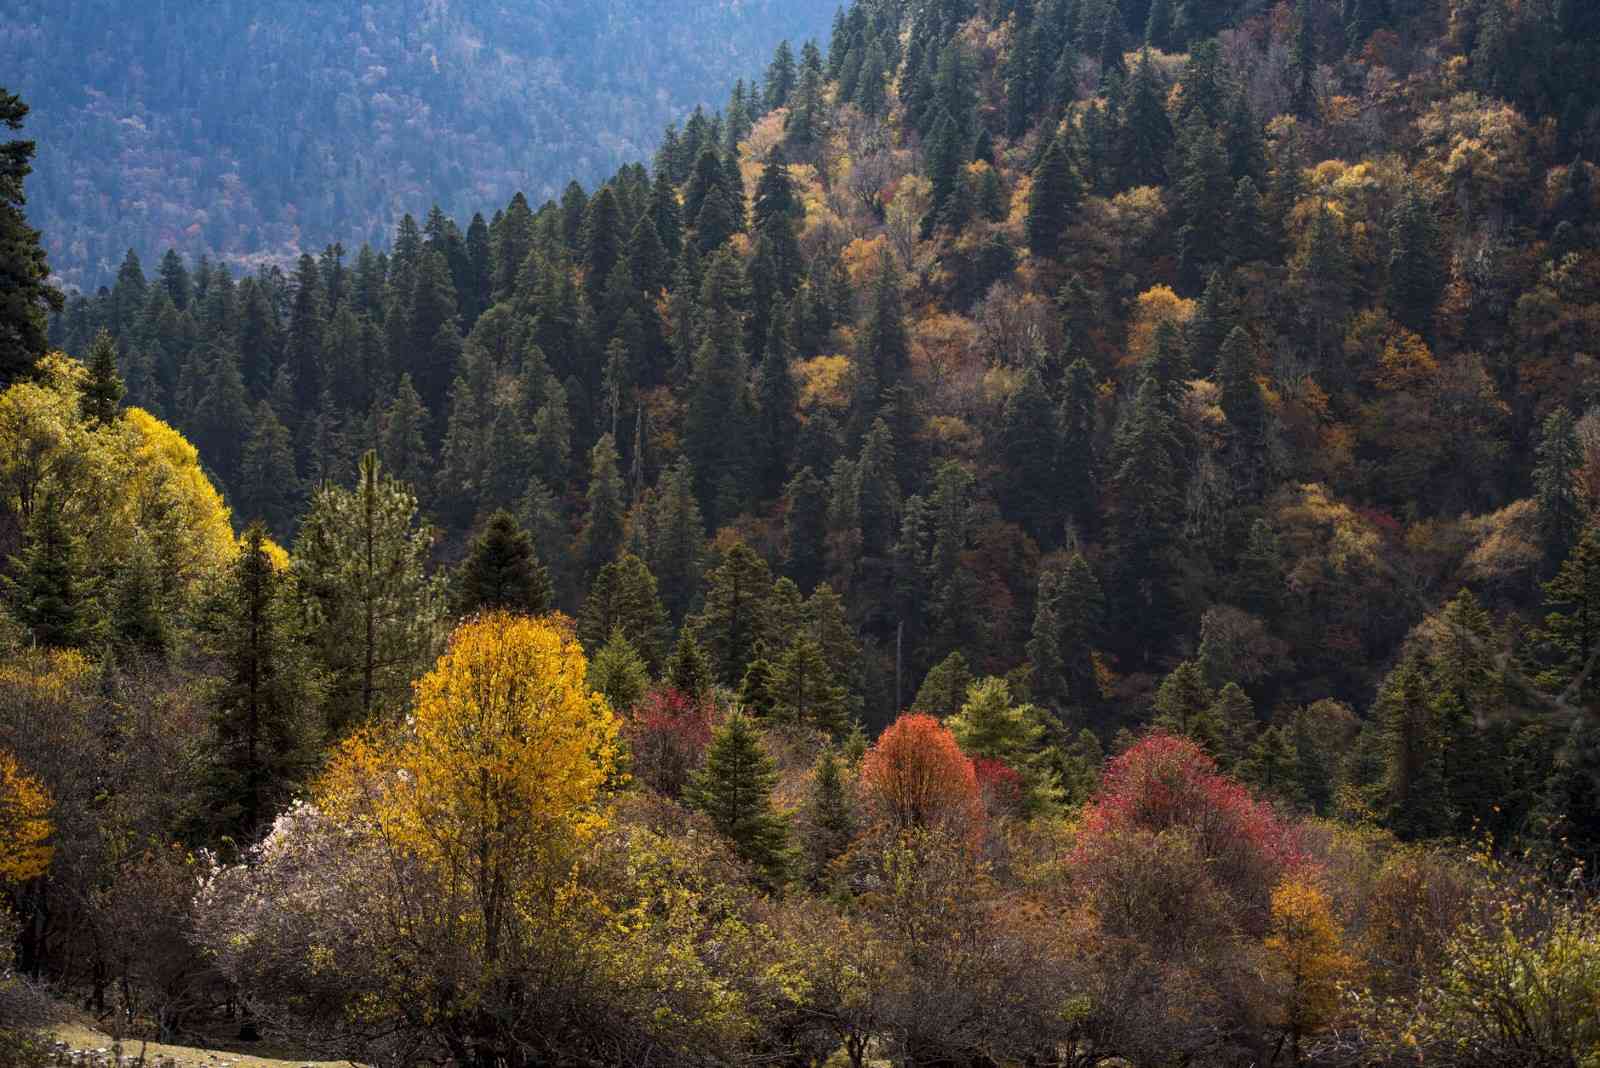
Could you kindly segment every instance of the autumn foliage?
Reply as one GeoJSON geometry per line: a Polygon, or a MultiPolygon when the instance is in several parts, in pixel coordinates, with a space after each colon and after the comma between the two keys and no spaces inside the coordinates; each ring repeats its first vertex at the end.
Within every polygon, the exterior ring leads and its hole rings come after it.
{"type": "Polygon", "coordinates": [[[928,826],[971,817],[979,808],[980,789],[974,763],[961,750],[950,730],[927,714],[908,713],[887,728],[863,759],[862,780],[887,819],[901,828],[928,826]]]}
{"type": "Polygon", "coordinates": [[[26,773],[11,753],[0,749],[0,884],[26,881],[42,875],[49,867],[52,851],[48,843],[52,830],[49,815],[53,803],[48,790],[26,773]]]}
{"type": "Polygon", "coordinates": [[[709,700],[695,697],[669,687],[654,689],[634,706],[623,727],[623,736],[628,744],[632,759],[631,768],[634,777],[657,792],[669,797],[678,796],[701,761],[716,721],[716,708],[709,700]]]}

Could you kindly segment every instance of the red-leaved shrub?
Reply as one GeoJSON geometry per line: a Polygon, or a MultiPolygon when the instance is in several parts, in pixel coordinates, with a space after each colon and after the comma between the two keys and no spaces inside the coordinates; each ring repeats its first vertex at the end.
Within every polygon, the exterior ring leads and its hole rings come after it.
{"type": "Polygon", "coordinates": [[[922,713],[907,713],[894,722],[863,757],[862,783],[885,817],[900,828],[924,827],[972,819],[981,813],[980,791],[974,764],[961,750],[950,730],[934,718],[922,713]]]}
{"type": "Polygon", "coordinates": [[[717,719],[717,707],[708,699],[699,699],[671,688],[661,688],[650,692],[634,706],[624,726],[623,733],[630,747],[633,775],[650,788],[667,797],[678,797],[701,761],[717,719]]]}

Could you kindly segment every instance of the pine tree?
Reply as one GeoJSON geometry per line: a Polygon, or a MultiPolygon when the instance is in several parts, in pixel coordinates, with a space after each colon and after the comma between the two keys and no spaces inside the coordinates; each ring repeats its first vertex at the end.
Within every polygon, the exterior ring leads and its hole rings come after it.
{"type": "Polygon", "coordinates": [[[277,570],[266,548],[266,529],[258,523],[245,529],[239,552],[207,623],[206,634],[225,671],[213,708],[214,764],[208,784],[212,833],[227,834],[242,846],[256,837],[313,767],[318,731],[308,712],[316,707],[317,690],[314,670],[304,661],[287,575],[277,570]]]}
{"type": "Polygon", "coordinates": [[[1179,475],[1172,459],[1179,449],[1171,418],[1166,412],[1159,383],[1148,375],[1141,384],[1113,455],[1112,489],[1116,503],[1111,533],[1117,557],[1118,577],[1111,599],[1121,618],[1139,623],[1146,647],[1168,631],[1173,622],[1171,545],[1182,510],[1179,475]]]}
{"type": "Polygon", "coordinates": [[[59,499],[52,494],[36,505],[27,525],[22,552],[10,560],[12,574],[0,576],[0,581],[10,594],[10,611],[39,645],[52,648],[87,648],[96,645],[106,635],[106,621],[100,598],[100,583],[90,568],[81,538],[70,528],[59,499]]]}
{"type": "Polygon", "coordinates": [[[1577,474],[1584,463],[1574,420],[1568,409],[1563,406],[1555,409],[1544,420],[1533,478],[1538,513],[1539,529],[1548,568],[1552,571],[1569,555],[1579,536],[1584,520],[1584,509],[1578,494],[1577,474]]]}
{"type": "Polygon", "coordinates": [[[584,600],[578,623],[578,636],[590,649],[596,649],[610,639],[614,631],[620,631],[645,659],[653,672],[659,670],[663,656],[663,646],[667,636],[666,615],[658,596],[656,580],[642,559],[625,551],[616,559],[600,568],[584,600]]]}
{"type": "Polygon", "coordinates": [[[827,883],[829,866],[847,850],[855,835],[856,821],[854,809],[845,780],[845,771],[839,758],[831,748],[824,750],[814,766],[810,793],[805,810],[803,842],[808,862],[808,881],[815,890],[827,883]]]}
{"type": "Polygon", "coordinates": [[[785,513],[786,551],[784,570],[802,591],[814,588],[822,581],[826,564],[826,486],[815,474],[810,466],[805,466],[785,486],[785,513]]]}
{"type": "Polygon", "coordinates": [[[1003,412],[998,443],[1003,474],[999,491],[1000,500],[1007,516],[1017,522],[1042,546],[1053,546],[1060,536],[1062,516],[1058,504],[1057,458],[1061,450],[1058,414],[1038,374],[1031,368],[1024,373],[1019,389],[1007,399],[1003,412]]]}
{"type": "Polygon", "coordinates": [[[942,719],[954,715],[965,702],[968,690],[975,682],[964,655],[957,649],[930,670],[919,688],[911,706],[912,710],[925,713],[942,719]]]}
{"type": "MultiPolygon", "coordinates": [[[[32,141],[13,139],[0,144],[0,251],[0,331],[0,391],[29,373],[47,348],[47,316],[64,308],[64,295],[49,283],[50,273],[39,232],[29,226],[23,211],[25,203],[24,182],[30,172],[35,145],[32,141]]],[[[0,90],[0,124],[10,131],[20,130],[30,108],[16,95],[0,90]]]]}
{"type": "Polygon", "coordinates": [[[1385,758],[1385,796],[1388,808],[1388,822],[1400,836],[1410,839],[1431,837],[1448,831],[1450,822],[1443,776],[1441,738],[1435,712],[1430,699],[1430,682],[1416,657],[1410,655],[1391,671],[1380,689],[1372,715],[1382,733],[1385,758]]]}
{"type": "Polygon", "coordinates": [[[547,569],[539,562],[530,536],[509,512],[501,509],[491,515],[472,544],[457,576],[456,609],[462,615],[493,611],[504,611],[518,614],[541,615],[552,608],[552,593],[547,569]]]}
{"type": "Polygon", "coordinates": [[[711,659],[718,680],[729,686],[737,685],[746,667],[773,633],[770,606],[773,582],[767,563],[744,543],[735,543],[725,553],[721,564],[707,575],[703,607],[689,622],[690,631],[711,659]]]}
{"type": "Polygon", "coordinates": [[[433,536],[419,520],[416,500],[409,488],[388,475],[373,451],[361,457],[357,486],[349,490],[327,482],[316,489],[295,541],[292,565],[315,659],[328,679],[326,727],[335,737],[354,722],[369,721],[378,713],[399,710],[413,678],[428,664],[436,647],[443,605],[442,584],[426,572],[433,536]]]}
{"type": "Polygon", "coordinates": [[[117,371],[117,352],[115,343],[110,333],[102,329],[96,336],[90,349],[88,365],[89,374],[80,395],[80,409],[85,420],[94,425],[103,426],[111,424],[115,419],[127,388],[117,371]]]}
{"type": "Polygon", "coordinates": [[[392,402],[379,420],[377,451],[384,466],[397,481],[415,487],[424,485],[434,469],[433,456],[425,435],[428,416],[408,374],[402,374],[392,402]]]}
{"type": "Polygon", "coordinates": [[[811,634],[800,632],[772,665],[771,692],[774,716],[782,722],[815,727],[835,739],[842,738],[850,722],[845,688],[837,683],[837,677],[824,657],[821,646],[811,634]]]}
{"type": "Polygon", "coordinates": [[[164,588],[161,567],[148,538],[142,531],[136,531],[125,551],[125,557],[110,589],[110,634],[120,662],[132,658],[164,662],[172,646],[174,629],[171,620],[172,608],[171,599],[164,588]]]}
{"type": "Polygon", "coordinates": [[[615,559],[623,543],[624,529],[624,488],[618,465],[618,456],[612,435],[604,434],[591,452],[591,472],[588,493],[588,516],[582,538],[585,573],[593,574],[615,559]]]}
{"type": "Polygon", "coordinates": [[[1047,764],[1044,753],[1046,728],[1042,712],[1032,704],[1014,704],[1010,688],[1004,679],[989,677],[970,686],[960,710],[947,721],[947,725],[965,753],[972,757],[998,761],[1019,775],[1022,789],[1019,804],[1024,813],[1032,814],[1050,808],[1059,800],[1060,792],[1054,771],[1047,764]]]}
{"type": "Polygon", "coordinates": [[[1548,691],[1563,693],[1583,679],[1581,690],[1572,696],[1586,707],[1600,698],[1600,670],[1591,666],[1600,649],[1600,528],[1590,524],[1582,533],[1572,551],[1552,579],[1543,585],[1544,620],[1536,635],[1543,663],[1539,681],[1548,691]]]}
{"type": "Polygon", "coordinates": [[[681,624],[700,588],[705,544],[704,524],[694,493],[694,477],[687,460],[681,459],[663,475],[656,495],[648,557],[651,570],[657,576],[663,602],[673,622],[681,624]]]}
{"type": "Polygon", "coordinates": [[[587,679],[589,685],[597,692],[605,696],[610,707],[618,713],[626,713],[650,691],[650,678],[648,666],[622,630],[618,628],[613,630],[605,644],[596,651],[590,662],[587,679]]]}
{"type": "Polygon", "coordinates": [[[780,494],[788,473],[789,459],[799,432],[798,408],[799,394],[790,367],[792,356],[787,340],[788,318],[786,309],[780,308],[773,317],[771,330],[764,357],[756,372],[755,398],[756,410],[756,467],[760,480],[760,496],[765,499],[780,494]]]}
{"type": "Polygon", "coordinates": [[[666,680],[671,687],[681,693],[697,699],[709,692],[713,683],[710,666],[704,654],[691,635],[685,630],[679,634],[666,666],[666,680]]]}
{"type": "Polygon", "coordinates": [[[1444,255],[1437,218],[1432,207],[1418,189],[1409,190],[1395,210],[1390,225],[1390,251],[1386,295],[1390,311],[1397,321],[1426,339],[1431,337],[1434,313],[1446,283],[1444,255]]]}
{"type": "Polygon", "coordinates": [[[1035,255],[1052,258],[1059,255],[1066,230],[1076,217],[1083,194],[1082,186],[1071,160],[1063,135],[1058,133],[1052,140],[1034,171],[1026,223],[1028,246],[1035,255]]]}
{"type": "Polygon", "coordinates": [[[857,516],[862,540],[862,555],[869,557],[884,557],[889,555],[898,527],[900,496],[895,470],[894,441],[883,419],[876,419],[864,443],[857,468],[858,482],[857,516]]]}
{"type": "Polygon", "coordinates": [[[775,761],[765,752],[753,722],[742,713],[734,712],[716,729],[706,753],[704,768],[693,777],[685,794],[690,804],[706,813],[716,830],[729,840],[738,856],[756,869],[758,878],[768,888],[776,889],[786,883],[791,864],[790,830],[787,819],[774,810],[771,795],[778,778],[775,761]]]}
{"type": "Polygon", "coordinates": [[[1194,660],[1184,660],[1163,679],[1152,704],[1155,725],[1167,731],[1194,739],[1214,755],[1220,756],[1223,750],[1221,726],[1211,718],[1210,714],[1216,695],[1206,684],[1200,665],[1194,660]]]}
{"type": "Polygon", "coordinates": [[[256,406],[251,434],[244,447],[235,497],[235,511],[240,518],[261,520],[273,536],[286,541],[299,514],[303,496],[289,432],[278,418],[269,401],[262,399],[256,406]]]}
{"type": "Polygon", "coordinates": [[[1166,178],[1166,162],[1173,143],[1173,131],[1165,106],[1165,93],[1149,53],[1144,51],[1129,84],[1127,105],[1123,110],[1116,133],[1116,163],[1121,187],[1164,185],[1166,178]]]}
{"type": "Polygon", "coordinates": [[[1217,373],[1220,389],[1220,404],[1230,430],[1229,461],[1237,482],[1246,493],[1254,495],[1263,488],[1268,415],[1258,382],[1254,343],[1242,327],[1235,327],[1227,337],[1219,354],[1217,373]]]}
{"type": "Polygon", "coordinates": [[[788,40],[784,40],[779,43],[766,73],[763,101],[768,112],[785,106],[797,83],[798,73],[792,48],[788,40]]]}

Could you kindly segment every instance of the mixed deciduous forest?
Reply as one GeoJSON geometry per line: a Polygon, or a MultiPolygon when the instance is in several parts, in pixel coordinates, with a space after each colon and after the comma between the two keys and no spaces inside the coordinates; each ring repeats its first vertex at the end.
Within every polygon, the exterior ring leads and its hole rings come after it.
{"type": "MultiPolygon", "coordinates": [[[[0,1027],[25,1058],[67,1004],[149,1036],[270,1035],[372,1065],[898,1065],[907,1068],[1600,1065],[1600,336],[1599,7],[1577,0],[856,0],[823,41],[780,46],[765,73],[596,186],[400,220],[390,241],[248,272],[156,247],[129,252],[105,289],[67,298],[54,288],[21,183],[48,139],[0,151],[0,559],[0,911],[17,963],[0,974],[0,1027]]],[[[1,94],[0,119],[21,130],[26,103],[1,94]]]]}
{"type": "Polygon", "coordinates": [[[13,0],[0,24],[0,71],[34,109],[31,134],[51,147],[37,159],[29,217],[44,231],[52,266],[67,283],[90,291],[111,277],[127,248],[175,248],[249,269],[331,242],[385,241],[403,213],[438,202],[448,211],[467,212],[521,190],[541,201],[575,178],[589,184],[656,149],[663,126],[723,97],[737,78],[758,74],[777,42],[823,32],[834,5],[816,0],[669,0],[563,3],[546,0],[430,0],[426,2],[297,0],[266,5],[227,0],[192,3],[139,0],[13,0]]]}

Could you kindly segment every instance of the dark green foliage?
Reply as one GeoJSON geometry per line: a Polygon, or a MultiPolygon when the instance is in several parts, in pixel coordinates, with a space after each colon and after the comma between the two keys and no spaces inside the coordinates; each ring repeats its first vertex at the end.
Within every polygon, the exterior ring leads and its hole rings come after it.
{"type": "Polygon", "coordinates": [[[942,719],[957,712],[966,699],[966,693],[975,680],[962,653],[958,649],[930,670],[919,688],[911,705],[912,710],[926,713],[942,719]]]}
{"type": "Polygon", "coordinates": [[[621,633],[645,659],[653,671],[660,670],[667,634],[666,614],[658,597],[656,580],[643,561],[632,553],[623,553],[620,557],[600,568],[584,601],[578,624],[578,635],[590,649],[597,649],[617,632],[621,633]]]}
{"type": "MultiPolygon", "coordinates": [[[[24,182],[32,170],[35,143],[30,141],[14,139],[0,143],[0,389],[27,375],[46,348],[47,314],[63,308],[64,296],[49,283],[50,272],[38,231],[30,227],[23,211],[25,203],[24,182]]],[[[19,131],[30,110],[19,96],[0,88],[0,123],[9,131],[19,131]]]]}
{"type": "Polygon", "coordinates": [[[308,715],[316,706],[315,676],[302,654],[286,573],[278,572],[265,548],[266,528],[254,523],[242,536],[240,555],[226,578],[207,625],[207,638],[224,667],[223,682],[215,697],[213,720],[216,750],[208,790],[211,833],[226,834],[242,846],[256,837],[314,765],[318,725],[308,715]]]}
{"type": "Polygon", "coordinates": [[[693,777],[685,794],[690,804],[706,813],[716,830],[730,841],[738,855],[755,869],[758,879],[769,888],[777,888],[787,881],[792,861],[789,822],[772,808],[771,792],[777,780],[776,764],[764,750],[761,739],[749,717],[735,712],[714,732],[703,769],[693,777]]]}
{"type": "MultiPolygon", "coordinates": [[[[244,446],[237,483],[235,511],[241,518],[261,520],[275,538],[286,541],[292,532],[303,501],[290,434],[267,400],[262,400],[256,407],[251,434],[244,446]]],[[[410,466],[414,473],[420,469],[414,460],[410,466]]]]}
{"type": "Polygon", "coordinates": [[[679,635],[665,669],[667,683],[680,693],[697,698],[704,696],[711,688],[713,681],[709,664],[698,644],[686,631],[679,635]]]}
{"type": "Polygon", "coordinates": [[[1576,477],[1583,461],[1572,414],[1564,407],[1559,407],[1544,419],[1533,476],[1540,531],[1547,563],[1552,569],[1567,558],[1579,536],[1585,518],[1576,477]]]}
{"type": "Polygon", "coordinates": [[[80,397],[80,408],[86,420],[97,425],[108,425],[115,419],[126,390],[125,384],[118,373],[116,345],[109,331],[101,330],[96,336],[90,350],[88,364],[89,376],[83,387],[80,397]]]}
{"type": "Polygon", "coordinates": [[[611,435],[605,434],[592,450],[588,503],[588,516],[583,535],[583,557],[587,571],[592,574],[615,559],[623,543],[625,506],[623,482],[619,471],[617,451],[611,435]]]}
{"type": "Polygon", "coordinates": [[[1005,476],[1000,489],[1002,504],[1007,514],[1043,545],[1054,545],[1060,537],[1061,517],[1058,502],[1056,468],[1061,446],[1057,412],[1038,374],[1031,369],[1024,374],[1020,387],[1005,403],[998,442],[1005,476]]]}
{"type": "Polygon", "coordinates": [[[822,647],[810,633],[799,633],[773,662],[770,689],[773,716],[783,722],[814,727],[838,740],[849,727],[847,694],[844,687],[837,683],[838,676],[824,657],[822,647]]]}
{"type": "Polygon", "coordinates": [[[1388,263],[1386,296],[1391,313],[1396,320],[1426,338],[1431,337],[1435,310],[1446,282],[1446,270],[1439,226],[1433,207],[1417,190],[1411,189],[1396,208],[1390,222],[1391,250],[1388,263]]]}
{"type": "Polygon", "coordinates": [[[1030,250],[1039,256],[1054,257],[1060,253],[1063,236],[1077,213],[1082,195],[1082,188],[1062,135],[1056,134],[1034,171],[1026,223],[1027,239],[1030,250]]]}
{"type": "Polygon", "coordinates": [[[54,648],[90,648],[105,637],[107,622],[100,597],[101,583],[92,571],[81,539],[73,530],[59,500],[52,495],[37,504],[27,526],[22,552],[10,560],[11,574],[0,576],[10,598],[10,611],[39,645],[54,648]]]}
{"type": "Polygon", "coordinates": [[[830,864],[848,849],[856,829],[856,815],[845,777],[845,769],[838,755],[829,747],[818,759],[813,772],[810,795],[805,809],[801,837],[808,865],[807,879],[814,888],[827,884],[830,864]]]}
{"type": "Polygon", "coordinates": [[[510,513],[502,509],[491,515],[472,544],[456,578],[456,609],[462,616],[494,610],[530,615],[544,614],[552,608],[552,593],[547,570],[539,561],[531,538],[510,513]]]}
{"type": "Polygon", "coordinates": [[[711,659],[718,680],[729,686],[737,685],[746,666],[771,635],[773,624],[769,607],[773,586],[770,570],[763,559],[743,543],[736,543],[725,553],[722,563],[707,574],[703,608],[688,621],[692,633],[711,659]]]}

